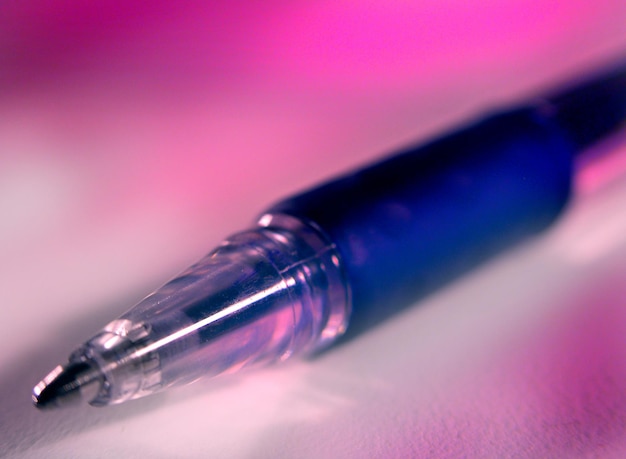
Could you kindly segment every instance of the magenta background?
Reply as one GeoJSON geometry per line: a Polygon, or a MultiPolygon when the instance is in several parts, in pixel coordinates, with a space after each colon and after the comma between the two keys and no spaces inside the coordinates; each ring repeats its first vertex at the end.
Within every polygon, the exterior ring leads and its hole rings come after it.
{"type": "Polygon", "coordinates": [[[0,8],[0,295],[4,313],[0,346],[0,454],[18,457],[112,456],[257,457],[620,457],[626,456],[626,241],[624,141],[616,142],[614,157],[585,167],[577,183],[578,200],[563,223],[539,242],[495,262],[376,331],[320,359],[222,382],[206,383],[123,407],[41,415],[29,407],[29,389],[74,346],[155,286],[190,263],[226,235],[246,225],[269,202],[406,143],[429,136],[498,103],[511,101],[626,55],[626,1],[426,0],[365,2],[204,2],[40,1],[4,2],[0,8]]]}

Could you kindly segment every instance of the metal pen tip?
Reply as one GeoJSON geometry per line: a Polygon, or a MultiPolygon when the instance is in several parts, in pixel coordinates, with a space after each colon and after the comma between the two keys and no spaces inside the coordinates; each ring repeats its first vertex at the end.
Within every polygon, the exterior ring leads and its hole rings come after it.
{"type": "Polygon", "coordinates": [[[41,381],[33,388],[32,395],[32,399],[35,406],[40,409],[45,409],[56,408],[80,404],[84,400],[88,402],[94,399],[100,390],[103,380],[101,373],[89,363],[85,362],[76,362],[63,366],[59,365],[54,369],[41,381]]]}

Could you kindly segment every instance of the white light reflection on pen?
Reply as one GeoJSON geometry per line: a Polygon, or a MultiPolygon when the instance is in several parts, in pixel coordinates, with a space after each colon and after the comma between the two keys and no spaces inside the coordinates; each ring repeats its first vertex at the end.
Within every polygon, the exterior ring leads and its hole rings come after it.
{"type": "Polygon", "coordinates": [[[200,321],[186,327],[151,344],[134,352],[130,357],[132,359],[141,357],[185,336],[222,319],[245,309],[249,306],[287,288],[288,284],[284,279],[278,283],[231,305],[211,315],[200,321]]]}

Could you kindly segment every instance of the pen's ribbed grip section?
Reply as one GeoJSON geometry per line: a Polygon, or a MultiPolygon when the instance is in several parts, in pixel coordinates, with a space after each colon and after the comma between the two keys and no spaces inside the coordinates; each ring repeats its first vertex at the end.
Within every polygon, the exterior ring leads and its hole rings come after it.
{"type": "Polygon", "coordinates": [[[357,332],[409,304],[503,248],[543,229],[553,221],[566,203],[569,193],[574,148],[557,126],[533,109],[525,109],[489,118],[443,139],[386,160],[279,203],[268,211],[275,213],[283,213],[314,222],[335,242],[343,260],[352,291],[353,311],[347,333],[357,332]]]}

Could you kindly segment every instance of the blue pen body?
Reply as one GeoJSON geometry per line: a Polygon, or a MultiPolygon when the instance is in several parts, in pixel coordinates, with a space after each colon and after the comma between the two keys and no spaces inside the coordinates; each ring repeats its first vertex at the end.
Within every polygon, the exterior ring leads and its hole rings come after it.
{"type": "Polygon", "coordinates": [[[575,146],[556,122],[536,108],[528,108],[492,116],[435,142],[405,152],[281,202],[268,211],[286,214],[314,223],[335,243],[344,264],[352,298],[352,310],[347,336],[376,323],[504,248],[544,229],[558,216],[569,197],[575,146]]]}
{"type": "Polygon", "coordinates": [[[231,236],[195,264],[151,294],[76,349],[63,367],[57,367],[33,389],[33,400],[39,408],[61,406],[83,398],[96,406],[123,402],[195,380],[202,375],[215,375],[255,364],[281,361],[295,354],[317,352],[342,337],[350,337],[388,317],[501,250],[546,228],[555,220],[567,202],[570,193],[573,157],[620,126],[626,118],[626,68],[530,106],[494,115],[426,145],[411,149],[285,200],[268,209],[252,228],[231,236]]]}
{"type": "Polygon", "coordinates": [[[617,128],[626,118],[626,68],[530,106],[492,116],[431,143],[406,151],[278,203],[261,216],[254,227],[227,238],[216,249],[111,322],[73,352],[64,366],[58,366],[33,389],[33,400],[38,408],[62,406],[83,399],[96,406],[119,403],[193,381],[202,375],[215,375],[252,365],[284,360],[295,354],[316,352],[344,337],[351,337],[408,305],[497,252],[547,227],[560,214],[570,195],[573,156],[617,128]]]}

